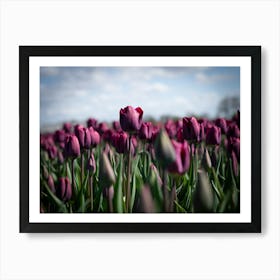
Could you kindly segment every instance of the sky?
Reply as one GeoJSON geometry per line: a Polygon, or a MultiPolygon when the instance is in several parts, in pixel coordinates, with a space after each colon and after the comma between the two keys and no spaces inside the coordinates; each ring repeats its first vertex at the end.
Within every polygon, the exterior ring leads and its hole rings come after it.
{"type": "Polygon", "coordinates": [[[176,117],[182,117],[190,115],[206,115],[211,118],[220,116],[219,107],[221,100],[227,97],[240,97],[240,67],[235,67],[40,67],[40,126],[53,125],[67,121],[83,122],[90,117],[109,122],[119,119],[119,110],[129,105],[142,108],[144,112],[144,118],[151,117],[158,119],[163,116],[170,115],[176,117]]]}

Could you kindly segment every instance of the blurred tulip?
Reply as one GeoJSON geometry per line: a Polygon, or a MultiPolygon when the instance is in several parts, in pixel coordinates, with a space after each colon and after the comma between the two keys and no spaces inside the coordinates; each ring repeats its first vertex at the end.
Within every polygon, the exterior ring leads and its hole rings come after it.
{"type": "Polygon", "coordinates": [[[237,110],[236,114],[233,116],[233,120],[237,125],[240,129],[240,110],[237,110]]]}
{"type": "Polygon", "coordinates": [[[105,187],[108,188],[115,183],[116,180],[115,175],[110,162],[106,153],[104,151],[101,155],[100,159],[99,172],[99,180],[101,187],[105,187]]]}
{"type": "Polygon", "coordinates": [[[60,164],[63,164],[64,160],[64,157],[62,152],[60,151],[58,151],[58,160],[60,164]]]}
{"type": "Polygon", "coordinates": [[[114,130],[119,131],[123,130],[122,129],[119,122],[117,121],[113,121],[112,125],[114,130]]]}
{"type": "Polygon", "coordinates": [[[179,142],[183,142],[184,141],[183,134],[183,128],[179,128],[177,132],[177,136],[176,134],[177,140],[179,142]]]}
{"type": "Polygon", "coordinates": [[[108,125],[104,122],[103,122],[101,123],[100,123],[97,129],[97,131],[98,131],[100,135],[104,135],[102,134],[109,129],[108,125]]]}
{"type": "Polygon", "coordinates": [[[158,160],[162,165],[165,168],[169,167],[168,166],[176,161],[176,153],[174,148],[165,130],[163,129],[162,129],[157,137],[155,144],[155,150],[156,156],[158,160]]]}
{"type": "Polygon", "coordinates": [[[216,118],[215,125],[221,128],[221,132],[224,134],[228,133],[227,132],[227,123],[225,119],[223,118],[218,118],[217,120],[216,118]]]}
{"type": "Polygon", "coordinates": [[[169,164],[168,171],[172,173],[183,174],[189,170],[190,164],[190,148],[187,142],[185,141],[182,143],[181,143],[174,140],[171,141],[174,148],[176,154],[176,158],[175,162],[170,165],[169,164]]]}
{"type": "Polygon", "coordinates": [[[97,126],[97,120],[93,118],[89,118],[87,121],[87,127],[90,128],[91,127],[95,129],[97,126]]]}
{"type": "Polygon", "coordinates": [[[69,179],[67,178],[69,177],[64,177],[66,178],[59,178],[58,184],[56,190],[56,194],[62,201],[66,202],[70,200],[72,196],[72,187],[69,179]]]}
{"type": "Polygon", "coordinates": [[[129,132],[135,132],[139,130],[140,129],[143,115],[143,111],[140,107],[134,108],[130,106],[128,106],[123,109],[120,110],[120,124],[123,130],[129,132]]]}
{"type": "Polygon", "coordinates": [[[92,147],[96,147],[100,142],[100,137],[99,133],[95,130],[94,129],[93,127],[89,127],[89,131],[91,138],[91,145],[92,147]]]}
{"type": "Polygon", "coordinates": [[[47,148],[48,154],[51,159],[53,159],[57,157],[57,151],[58,151],[56,147],[57,146],[51,145],[53,146],[50,146],[47,148]]]}
{"type": "Polygon", "coordinates": [[[47,182],[48,186],[53,193],[55,193],[56,192],[55,187],[54,181],[52,175],[49,174],[47,182]]]}
{"type": "Polygon", "coordinates": [[[115,132],[112,136],[112,144],[115,148],[117,152],[122,154],[128,152],[128,137],[127,133],[123,132],[115,132]]]}
{"type": "Polygon", "coordinates": [[[189,117],[185,117],[184,119],[183,117],[183,135],[185,140],[200,141],[200,125],[196,119],[197,118],[192,117],[188,118],[189,117]]]}
{"type": "Polygon", "coordinates": [[[64,142],[65,140],[65,131],[63,130],[57,130],[56,132],[55,130],[54,138],[55,142],[60,143],[60,142],[64,142]]]}
{"type": "Polygon", "coordinates": [[[200,213],[204,213],[211,212],[213,211],[214,197],[213,190],[211,185],[207,174],[204,170],[200,169],[199,171],[198,169],[198,180],[194,195],[194,202],[193,200],[195,212],[200,213]]]}
{"type": "Polygon", "coordinates": [[[81,127],[77,127],[76,131],[75,129],[75,134],[79,141],[80,147],[80,148],[85,149],[89,149],[91,145],[91,136],[90,132],[88,128],[81,127]]]}
{"type": "Polygon", "coordinates": [[[95,173],[96,169],[96,164],[95,160],[94,155],[92,152],[88,160],[87,165],[87,170],[93,173],[95,173]]]}
{"type": "Polygon", "coordinates": [[[140,139],[151,140],[153,131],[153,126],[151,122],[144,122],[144,124],[143,122],[139,131],[139,137],[140,139]]]}
{"type": "Polygon", "coordinates": [[[68,157],[76,158],[76,157],[80,156],[80,146],[78,138],[74,135],[70,135],[66,138],[65,147],[65,156],[68,157]]]}
{"type": "Polygon", "coordinates": [[[155,207],[151,191],[149,186],[144,185],[141,189],[140,194],[140,204],[141,208],[140,211],[146,213],[154,213],[155,211],[155,207]]]}
{"type": "Polygon", "coordinates": [[[202,160],[202,165],[206,170],[211,168],[212,166],[212,164],[210,156],[208,151],[206,147],[204,150],[204,152],[202,160]]]}
{"type": "Polygon", "coordinates": [[[211,145],[219,145],[221,142],[221,130],[220,128],[216,126],[213,126],[207,130],[206,135],[206,144],[211,145]]]}
{"type": "Polygon", "coordinates": [[[229,153],[231,153],[233,151],[237,157],[238,161],[240,158],[240,139],[238,138],[230,137],[228,141],[227,150],[228,148],[229,153]]]}
{"type": "Polygon", "coordinates": [[[227,137],[230,138],[228,137],[240,138],[240,131],[238,127],[235,123],[233,123],[229,125],[227,133],[227,137]]]}
{"type": "Polygon", "coordinates": [[[166,131],[170,138],[174,138],[176,136],[177,130],[176,124],[175,124],[173,120],[167,120],[164,126],[166,131]]]}
{"type": "Polygon", "coordinates": [[[63,128],[66,133],[70,133],[72,128],[72,124],[70,123],[64,123],[63,128]]]}

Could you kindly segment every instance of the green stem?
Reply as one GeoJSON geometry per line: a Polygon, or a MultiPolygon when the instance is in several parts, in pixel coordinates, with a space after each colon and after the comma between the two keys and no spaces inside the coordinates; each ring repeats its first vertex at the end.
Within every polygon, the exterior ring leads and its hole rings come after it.
{"type": "Polygon", "coordinates": [[[128,156],[128,164],[127,173],[128,171],[127,176],[127,181],[126,198],[126,207],[127,213],[129,212],[130,198],[131,193],[130,190],[130,184],[131,162],[131,135],[129,135],[129,139],[128,156]]]}
{"type": "Polygon", "coordinates": [[[81,186],[83,186],[84,171],[84,155],[82,151],[81,156],[81,186]]]}
{"type": "Polygon", "coordinates": [[[163,172],[163,192],[164,208],[164,212],[169,212],[169,198],[167,184],[167,178],[168,174],[166,169],[164,169],[163,172]]]}
{"type": "Polygon", "coordinates": [[[93,176],[91,175],[89,179],[90,194],[91,208],[91,212],[93,212],[93,176]]]}
{"type": "Polygon", "coordinates": [[[74,176],[74,159],[72,159],[71,164],[71,170],[72,184],[73,188],[76,194],[76,188],[74,176]]]}

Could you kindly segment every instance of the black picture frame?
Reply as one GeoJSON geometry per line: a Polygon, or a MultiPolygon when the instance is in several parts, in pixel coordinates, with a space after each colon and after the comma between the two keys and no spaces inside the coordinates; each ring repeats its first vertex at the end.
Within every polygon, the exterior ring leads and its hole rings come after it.
{"type": "Polygon", "coordinates": [[[19,46],[19,105],[20,131],[20,233],[44,233],[48,232],[59,233],[81,232],[102,233],[179,233],[203,233],[218,232],[222,233],[247,232],[252,232],[257,233],[261,232],[261,46],[19,46]],[[29,94],[29,58],[35,56],[142,56],[245,56],[251,58],[251,152],[251,174],[247,174],[251,177],[251,223],[130,223],[33,223],[29,221],[29,173],[29,149],[29,99],[32,98],[29,94]]]}

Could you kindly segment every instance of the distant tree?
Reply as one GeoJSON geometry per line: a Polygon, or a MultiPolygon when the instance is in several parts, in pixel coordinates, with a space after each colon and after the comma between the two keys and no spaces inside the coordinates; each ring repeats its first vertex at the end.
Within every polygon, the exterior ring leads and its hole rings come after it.
{"type": "Polygon", "coordinates": [[[222,115],[227,118],[231,118],[236,112],[240,107],[240,101],[239,97],[227,97],[223,99],[222,99],[219,104],[218,107],[218,115],[222,115]]]}

